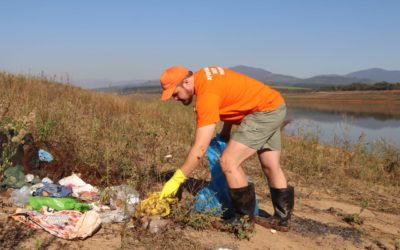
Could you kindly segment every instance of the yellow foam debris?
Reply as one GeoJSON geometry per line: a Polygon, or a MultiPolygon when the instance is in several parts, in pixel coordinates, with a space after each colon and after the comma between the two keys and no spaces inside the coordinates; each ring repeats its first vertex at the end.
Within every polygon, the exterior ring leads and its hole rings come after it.
{"type": "Polygon", "coordinates": [[[170,204],[174,203],[178,200],[175,198],[167,198],[159,199],[160,195],[160,192],[154,192],[149,195],[147,199],[143,200],[136,206],[135,211],[135,218],[139,218],[147,216],[154,216],[158,215],[164,217],[170,214],[170,204]]]}

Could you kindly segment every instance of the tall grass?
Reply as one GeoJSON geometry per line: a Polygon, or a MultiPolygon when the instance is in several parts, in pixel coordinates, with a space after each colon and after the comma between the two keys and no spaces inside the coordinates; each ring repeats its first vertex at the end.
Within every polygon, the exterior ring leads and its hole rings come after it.
{"type": "MultiPolygon", "coordinates": [[[[192,108],[182,106],[172,102],[162,102],[155,98],[143,98],[96,92],[81,89],[68,84],[58,83],[42,77],[29,77],[4,73],[0,73],[1,122],[16,120],[35,112],[35,124],[30,129],[41,147],[56,148],[63,153],[57,160],[72,171],[83,168],[100,174],[103,185],[111,185],[126,181],[142,190],[151,190],[154,186],[154,179],[151,173],[175,169],[183,162],[192,142],[195,129],[195,115],[192,108]],[[164,158],[171,153],[172,158],[164,158]]],[[[377,146],[378,150],[371,152],[365,151],[365,142],[360,141],[353,148],[345,148],[320,145],[317,139],[307,140],[284,136],[282,158],[283,168],[292,172],[297,180],[305,183],[310,182],[323,185],[340,185],[348,179],[352,179],[394,187],[400,187],[399,151],[384,144],[377,146]]],[[[261,173],[257,161],[248,161],[249,175],[261,173]]]]}
{"type": "Polygon", "coordinates": [[[65,84],[60,84],[44,78],[27,77],[0,73],[0,98],[2,105],[2,121],[16,120],[33,112],[35,113],[35,126],[30,128],[34,136],[42,146],[49,146],[56,147],[60,151],[67,151],[68,159],[58,159],[60,164],[67,164],[72,171],[79,166],[83,166],[88,169],[100,172],[103,179],[103,183],[109,185],[119,181],[123,178],[138,183],[139,172],[148,172],[152,167],[165,168],[172,164],[176,166],[178,161],[184,157],[194,126],[191,122],[192,112],[185,112],[182,108],[168,103],[164,104],[152,99],[141,100],[109,94],[98,93],[81,89],[65,84]],[[166,154],[172,154],[173,158],[167,164],[163,163],[166,154]]]}

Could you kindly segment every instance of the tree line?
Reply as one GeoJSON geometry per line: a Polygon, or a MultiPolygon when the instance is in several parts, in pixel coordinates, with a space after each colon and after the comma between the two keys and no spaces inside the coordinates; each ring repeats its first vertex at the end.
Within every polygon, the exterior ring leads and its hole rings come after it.
{"type": "Polygon", "coordinates": [[[320,88],[320,90],[329,91],[344,91],[365,90],[399,90],[400,88],[400,82],[396,83],[389,83],[384,81],[382,82],[378,82],[374,84],[358,83],[354,83],[347,85],[339,85],[324,87],[320,88]]]}

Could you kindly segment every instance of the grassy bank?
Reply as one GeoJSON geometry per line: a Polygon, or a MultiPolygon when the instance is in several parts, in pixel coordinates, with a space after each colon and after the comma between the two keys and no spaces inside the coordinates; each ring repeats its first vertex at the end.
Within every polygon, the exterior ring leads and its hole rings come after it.
{"type": "Polygon", "coordinates": [[[400,90],[392,90],[390,91],[345,91],[327,92],[321,91],[317,92],[297,93],[288,93],[284,94],[286,102],[290,105],[304,107],[328,111],[332,110],[337,111],[342,111],[362,114],[367,113],[385,114],[394,117],[400,117],[400,90]]]}
{"type": "MultiPolygon", "coordinates": [[[[90,173],[99,173],[102,185],[111,185],[127,181],[142,191],[149,192],[159,188],[155,183],[154,174],[177,168],[183,161],[190,147],[195,128],[195,115],[192,108],[170,102],[163,103],[156,98],[145,98],[93,92],[41,78],[27,77],[1,73],[0,82],[1,128],[10,123],[16,123],[33,112],[33,121],[27,129],[32,133],[39,146],[47,149],[51,152],[57,149],[56,160],[58,164],[72,171],[86,170],[90,173]],[[164,158],[171,153],[172,158],[164,158]]],[[[298,185],[317,187],[327,187],[343,191],[356,183],[361,183],[371,190],[376,190],[376,185],[398,192],[400,181],[399,153],[396,149],[383,145],[372,152],[365,151],[365,143],[361,140],[357,145],[344,147],[340,144],[336,147],[320,145],[315,137],[306,140],[284,136],[284,148],[282,154],[282,163],[292,182],[298,185]]],[[[245,170],[255,181],[264,181],[255,157],[246,163],[245,170]]],[[[207,163],[205,159],[194,177],[208,178],[207,163]]]]}

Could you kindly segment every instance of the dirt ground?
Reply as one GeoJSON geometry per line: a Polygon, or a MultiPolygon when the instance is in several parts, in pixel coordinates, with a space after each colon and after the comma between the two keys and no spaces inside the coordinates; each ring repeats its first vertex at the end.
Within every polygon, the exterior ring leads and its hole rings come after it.
{"type": "MultiPolygon", "coordinates": [[[[360,213],[360,206],[346,202],[350,197],[343,196],[337,197],[324,191],[311,190],[308,188],[296,187],[296,203],[292,223],[292,230],[286,233],[280,232],[275,233],[256,224],[256,232],[250,240],[239,240],[232,234],[215,230],[209,230],[197,231],[189,227],[183,228],[171,222],[164,233],[154,235],[142,232],[131,223],[123,224],[110,224],[102,225],[101,229],[93,236],[85,240],[70,241],[59,239],[41,230],[33,230],[15,221],[9,217],[16,209],[9,200],[10,190],[2,190],[0,204],[0,241],[1,249],[121,249],[122,243],[125,249],[185,249],[189,248],[196,249],[252,249],[400,249],[400,215],[396,213],[387,213],[368,208],[364,209],[360,215],[363,223],[351,225],[343,220],[344,214],[360,213]]],[[[268,196],[263,198],[259,194],[260,208],[268,212],[272,212],[268,196]]],[[[391,200],[396,204],[400,204],[397,197],[384,197],[391,200]]]]}

